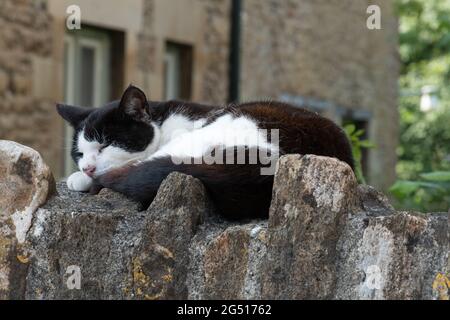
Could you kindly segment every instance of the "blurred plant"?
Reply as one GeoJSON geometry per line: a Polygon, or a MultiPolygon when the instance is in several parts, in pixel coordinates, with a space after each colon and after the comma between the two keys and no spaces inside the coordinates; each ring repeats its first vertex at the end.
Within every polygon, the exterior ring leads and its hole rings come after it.
{"type": "Polygon", "coordinates": [[[364,132],[362,129],[358,130],[354,124],[348,124],[344,126],[344,130],[347,136],[351,143],[353,156],[355,163],[355,174],[359,183],[366,184],[366,180],[363,174],[361,160],[362,162],[362,155],[363,149],[373,148],[376,146],[372,142],[368,140],[362,139],[364,132]]]}
{"type": "Polygon", "coordinates": [[[447,209],[440,206],[445,205],[445,194],[450,193],[448,182],[427,181],[425,172],[437,172],[441,174],[450,170],[450,0],[396,0],[397,9],[400,20],[400,53],[402,64],[400,81],[401,95],[399,101],[400,125],[400,144],[398,150],[397,176],[401,179],[391,189],[393,195],[400,199],[400,205],[412,208],[429,211],[434,208],[447,209]],[[439,102],[436,109],[425,112],[420,110],[422,88],[430,86],[437,88],[435,95],[439,102]]]}
{"type": "Polygon", "coordinates": [[[447,211],[450,206],[450,171],[436,171],[428,173],[422,174],[421,173],[419,181],[398,180],[390,189],[390,191],[395,198],[399,201],[399,203],[403,208],[424,211],[447,211]]]}
{"type": "Polygon", "coordinates": [[[450,0],[397,0],[396,4],[400,20],[400,54],[402,62],[400,85],[402,93],[399,100],[400,124],[400,145],[398,149],[398,157],[397,174],[400,179],[409,180],[418,180],[421,172],[426,172],[442,170],[450,170],[450,106],[450,0]],[[439,107],[436,111],[424,112],[420,110],[421,91],[423,87],[432,85],[437,88],[436,95],[439,100],[439,107]]]}

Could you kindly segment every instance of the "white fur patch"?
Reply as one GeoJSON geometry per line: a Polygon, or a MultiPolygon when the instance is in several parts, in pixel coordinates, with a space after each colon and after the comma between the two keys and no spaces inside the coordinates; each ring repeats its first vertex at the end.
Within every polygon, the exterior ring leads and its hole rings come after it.
{"type": "Polygon", "coordinates": [[[86,140],[84,134],[84,129],[78,134],[77,147],[78,151],[84,155],[79,159],[78,164],[80,171],[89,166],[96,166],[97,158],[101,145],[98,141],[90,141],[86,140]]]}
{"type": "Polygon", "coordinates": [[[84,192],[88,191],[92,185],[93,180],[82,172],[78,171],[69,176],[67,183],[68,189],[73,191],[84,192]]]}
{"type": "Polygon", "coordinates": [[[178,114],[172,114],[163,122],[160,129],[161,131],[161,140],[160,145],[162,146],[166,144],[170,141],[183,134],[201,128],[205,122],[205,119],[195,120],[190,120],[185,116],[178,114]]]}
{"type": "Polygon", "coordinates": [[[237,146],[241,146],[256,147],[270,150],[273,152],[278,152],[278,147],[268,143],[266,136],[258,127],[255,121],[243,116],[236,118],[228,114],[218,118],[216,121],[204,127],[179,134],[172,139],[149,158],[150,159],[167,156],[176,157],[201,157],[212,147],[220,146],[225,148],[237,146]]]}

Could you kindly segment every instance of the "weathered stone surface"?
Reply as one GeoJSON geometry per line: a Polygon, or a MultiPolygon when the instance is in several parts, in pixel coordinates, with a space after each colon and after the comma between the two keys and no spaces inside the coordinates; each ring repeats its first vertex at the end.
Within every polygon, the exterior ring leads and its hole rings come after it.
{"type": "Polygon", "coordinates": [[[335,297],[345,299],[427,299],[438,298],[438,292],[433,289],[434,280],[441,274],[445,275],[448,271],[448,216],[444,214],[415,215],[404,212],[400,212],[384,216],[372,216],[363,212],[359,212],[350,219],[338,244],[338,250],[340,254],[338,266],[339,279],[335,297]]]}
{"type": "Polygon", "coordinates": [[[264,298],[275,299],[328,299],[332,298],[337,275],[335,268],[337,260],[336,243],[340,236],[346,220],[348,210],[352,210],[357,203],[356,194],[357,183],[351,168],[336,160],[313,156],[304,156],[294,155],[281,158],[278,163],[279,167],[274,184],[273,195],[268,228],[268,244],[262,294],[264,298]]]}
{"type": "Polygon", "coordinates": [[[189,261],[188,246],[192,235],[210,207],[201,183],[197,180],[189,176],[173,173],[165,180],[154,202],[147,211],[139,211],[140,206],[109,190],[102,190],[98,196],[93,197],[86,194],[74,193],[67,190],[64,183],[59,184],[60,195],[52,199],[38,211],[35,222],[29,236],[32,255],[26,289],[26,299],[119,299],[139,298],[146,299],[169,298],[179,298],[187,296],[187,289],[185,284],[186,270],[189,261]],[[79,266],[82,276],[82,290],[70,290],[67,285],[70,275],[66,273],[70,266],[79,266]]]}
{"type": "Polygon", "coordinates": [[[28,235],[30,257],[28,273],[26,284],[25,299],[91,299],[126,298],[132,279],[129,271],[132,249],[140,242],[140,233],[147,213],[138,211],[138,206],[120,195],[104,189],[97,197],[91,197],[86,194],[71,192],[66,189],[65,183],[58,184],[59,196],[53,198],[44,206],[37,211],[33,226],[28,235]],[[67,273],[71,266],[79,267],[81,272],[81,280],[82,290],[71,290],[67,285],[71,273],[67,273]]]}
{"type": "Polygon", "coordinates": [[[200,181],[190,176],[183,175],[179,173],[172,173],[161,186],[155,199],[147,211],[147,215],[142,234],[142,241],[133,255],[132,263],[133,283],[133,290],[136,298],[155,299],[186,299],[188,295],[188,288],[186,284],[188,266],[191,259],[189,252],[189,244],[198,227],[203,221],[212,208],[208,201],[204,188],[200,181]]]}
{"type": "Polygon", "coordinates": [[[261,272],[267,245],[266,242],[267,222],[263,221],[247,223],[243,225],[229,223],[222,221],[208,221],[208,223],[201,226],[199,231],[194,238],[190,246],[190,250],[193,260],[189,268],[188,283],[190,299],[256,299],[261,297],[261,272]]]}
{"type": "Polygon", "coordinates": [[[16,292],[23,289],[23,277],[26,273],[26,266],[22,263],[27,260],[24,245],[27,233],[31,226],[35,211],[40,207],[55,190],[55,183],[51,172],[38,153],[32,149],[10,141],[0,140],[0,298],[16,297],[16,292]]]}
{"type": "Polygon", "coordinates": [[[163,183],[152,205],[145,211],[119,194],[106,190],[95,196],[67,191],[64,183],[57,184],[59,194],[52,198],[35,213],[20,256],[14,264],[2,259],[0,268],[10,268],[16,287],[5,287],[2,298],[53,299],[330,299],[431,299],[448,297],[448,216],[444,214],[417,214],[395,211],[384,196],[368,186],[358,186],[350,168],[337,160],[323,157],[291,155],[280,158],[275,180],[269,221],[228,222],[216,215],[200,180],[174,172],[163,183]],[[77,269],[80,273],[80,290],[75,287],[77,269]]]}

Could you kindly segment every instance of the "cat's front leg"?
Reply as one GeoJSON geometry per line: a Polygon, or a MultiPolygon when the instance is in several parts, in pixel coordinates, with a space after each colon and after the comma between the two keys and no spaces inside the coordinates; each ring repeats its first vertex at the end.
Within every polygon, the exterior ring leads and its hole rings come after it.
{"type": "Polygon", "coordinates": [[[69,190],[81,192],[85,192],[89,191],[93,183],[93,179],[88,176],[80,171],[78,171],[69,176],[69,177],[67,181],[67,185],[69,190]]]}

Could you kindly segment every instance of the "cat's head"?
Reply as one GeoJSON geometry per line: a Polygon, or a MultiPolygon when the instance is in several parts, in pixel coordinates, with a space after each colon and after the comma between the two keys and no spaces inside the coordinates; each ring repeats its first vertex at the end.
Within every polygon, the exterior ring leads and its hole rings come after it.
{"type": "Polygon", "coordinates": [[[105,173],[112,168],[118,167],[135,160],[141,160],[156,150],[159,138],[158,130],[151,122],[152,115],[145,93],[136,87],[130,85],[125,91],[120,101],[115,101],[99,108],[88,108],[57,104],[57,111],[74,129],[74,133],[71,154],[80,170],[89,176],[95,177],[105,173]]]}

